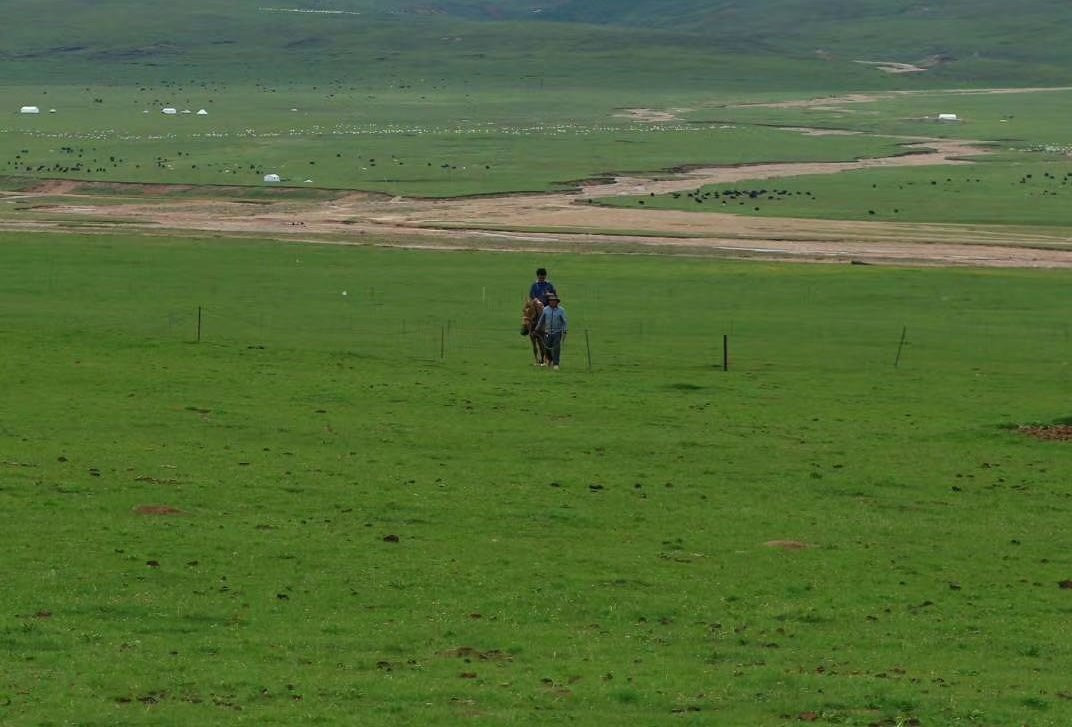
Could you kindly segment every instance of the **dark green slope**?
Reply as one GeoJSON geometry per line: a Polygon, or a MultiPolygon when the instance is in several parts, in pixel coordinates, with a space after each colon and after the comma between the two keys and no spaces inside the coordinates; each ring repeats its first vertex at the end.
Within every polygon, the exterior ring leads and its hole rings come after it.
{"type": "Polygon", "coordinates": [[[1030,0],[1013,5],[993,0],[935,0],[927,3],[892,0],[449,0],[434,2],[395,0],[189,0],[183,2],[108,0],[3,0],[4,22],[0,27],[0,59],[7,82],[150,82],[164,78],[275,81],[333,79],[372,83],[388,78],[410,83],[432,75],[476,86],[512,86],[527,78],[563,84],[690,89],[717,88],[768,90],[921,87],[955,84],[1056,85],[1072,81],[1072,5],[1051,0],[1030,0]],[[930,71],[910,77],[889,77],[855,60],[925,63],[930,71]]]}
{"type": "Polygon", "coordinates": [[[1070,76],[1066,69],[1072,66],[1072,4],[1061,0],[1023,0],[1013,3],[1003,0],[874,0],[552,0],[525,2],[503,1],[497,2],[454,2],[441,6],[454,12],[467,5],[466,15],[487,14],[490,6],[497,14],[563,22],[670,30],[708,37],[724,49],[802,57],[817,53],[828,58],[922,63],[932,68],[932,75],[951,80],[1056,81],[1070,76]]]}
{"type": "Polygon", "coordinates": [[[120,0],[9,0],[3,4],[11,21],[0,26],[0,60],[8,83],[146,83],[212,80],[266,83],[333,81],[371,86],[406,85],[514,89],[535,84],[554,87],[612,87],[645,90],[705,90],[715,88],[759,90],[853,88],[875,84],[875,73],[848,63],[832,63],[814,58],[804,64],[757,50],[748,54],[704,35],[677,30],[580,23],[489,19],[512,14],[461,2],[445,7],[383,2],[319,2],[256,0],[187,0],[181,3],[147,0],[137,5],[120,0]]]}

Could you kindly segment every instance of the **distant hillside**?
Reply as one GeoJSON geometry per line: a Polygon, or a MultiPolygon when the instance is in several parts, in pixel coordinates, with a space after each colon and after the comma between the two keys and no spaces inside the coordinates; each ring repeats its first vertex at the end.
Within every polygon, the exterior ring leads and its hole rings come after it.
{"type": "Polygon", "coordinates": [[[813,89],[918,87],[957,84],[1055,84],[1072,82],[1072,4],[1055,0],[1025,0],[1013,6],[996,0],[771,0],[402,0],[142,0],[3,0],[5,22],[0,27],[0,57],[6,82],[129,82],[163,77],[274,81],[347,77],[370,82],[387,77],[413,81],[433,74],[482,86],[514,85],[522,78],[541,78],[548,82],[658,88],[813,89]],[[927,69],[894,75],[854,61],[895,62],[927,69]]]}
{"type": "Polygon", "coordinates": [[[942,53],[956,58],[979,57],[999,61],[1051,63],[1067,56],[1071,33],[1072,5],[1064,0],[1021,0],[1013,4],[1005,0],[874,0],[565,0],[551,3],[542,17],[559,21],[608,24],[689,31],[786,52],[824,49],[832,52],[879,55],[894,60],[909,62],[942,53]]]}
{"type": "Polygon", "coordinates": [[[736,49],[762,50],[782,54],[804,54],[818,51],[857,59],[888,60],[909,63],[1012,63],[1054,68],[1072,59],[1072,3],[1062,0],[930,0],[706,0],[511,0],[496,2],[442,2],[441,8],[464,15],[521,17],[562,22],[626,26],[668,30],[704,35],[736,49]]]}
{"type": "Polygon", "coordinates": [[[917,0],[501,0],[497,2],[457,0],[420,6],[471,18],[510,18],[666,30],[702,36],[717,42],[720,48],[743,52],[763,52],[786,56],[817,54],[823,57],[871,61],[892,61],[926,68],[934,75],[952,80],[1052,79],[1072,76],[1066,69],[1072,64],[1072,3],[1062,0],[932,0],[925,2],[917,0]]]}

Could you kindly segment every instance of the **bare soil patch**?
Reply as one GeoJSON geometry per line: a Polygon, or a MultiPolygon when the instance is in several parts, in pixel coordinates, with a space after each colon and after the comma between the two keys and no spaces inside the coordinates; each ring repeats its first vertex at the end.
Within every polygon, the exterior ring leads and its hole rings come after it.
{"type": "Polygon", "coordinates": [[[346,193],[331,199],[293,199],[283,196],[252,205],[238,199],[110,198],[110,204],[87,208],[87,202],[103,196],[68,193],[56,205],[56,189],[75,183],[81,188],[92,183],[57,182],[41,185],[46,191],[21,195],[25,199],[49,196],[48,217],[34,217],[31,210],[0,222],[4,229],[112,232],[120,221],[125,229],[168,235],[176,231],[198,231],[227,236],[253,236],[309,242],[422,248],[512,251],[588,251],[639,254],[669,254],[843,263],[854,261],[908,265],[959,265],[1021,267],[1072,267],[1072,244],[1066,229],[761,218],[718,213],[611,208],[590,204],[591,199],[617,195],[646,195],[691,190],[704,185],[876,167],[971,163],[963,158],[987,153],[977,142],[903,137],[905,155],[831,163],[780,163],[679,169],[645,176],[618,176],[608,183],[585,182],[574,192],[443,199],[415,199],[363,192],[346,193]]]}
{"type": "Polygon", "coordinates": [[[735,108],[806,108],[827,107],[838,104],[850,104],[871,103],[889,97],[888,93],[881,94],[853,94],[776,102],[763,102],[738,104],[731,107],[735,108]]]}
{"type": "Polygon", "coordinates": [[[79,187],[81,183],[75,180],[46,180],[25,191],[26,194],[41,195],[59,195],[68,194],[74,191],[79,187]]]}
{"type": "Polygon", "coordinates": [[[814,546],[795,540],[772,540],[763,543],[764,547],[786,550],[801,550],[810,548],[814,546]]]}
{"type": "MultiPolygon", "coordinates": [[[[964,157],[985,155],[989,150],[978,142],[958,140],[942,140],[904,137],[904,153],[893,157],[869,158],[846,162],[805,162],[750,164],[713,167],[703,167],[681,170],[670,179],[618,176],[613,183],[586,186],[581,191],[582,197],[606,197],[619,195],[658,194],[690,190],[703,185],[819,174],[833,174],[845,171],[870,168],[930,166],[940,164],[970,164],[964,157]]],[[[794,128],[793,131],[814,131],[794,128]]],[[[814,130],[821,134],[825,130],[814,130]]]]}
{"type": "Polygon", "coordinates": [[[134,508],[135,515],[160,516],[177,515],[182,514],[182,511],[174,507],[162,505],[144,505],[134,508]]]}
{"type": "Polygon", "coordinates": [[[854,63],[872,66],[886,73],[895,74],[914,73],[925,72],[929,69],[920,66],[906,63],[883,61],[875,61],[855,60],[854,63]]]}
{"type": "Polygon", "coordinates": [[[818,110],[837,111],[855,113],[852,109],[838,108],[838,105],[866,104],[900,96],[945,95],[1002,95],[1072,90],[1069,86],[1050,87],[990,88],[971,88],[928,90],[899,90],[870,94],[850,94],[839,96],[829,96],[778,102],[767,102],[735,104],[729,108],[809,108],[818,110]]]}
{"type": "Polygon", "coordinates": [[[628,108],[621,113],[613,114],[617,118],[627,118],[636,121],[646,123],[656,123],[674,121],[679,119],[678,114],[692,110],[690,109],[672,109],[662,110],[647,108],[628,108]]]}
{"type": "Polygon", "coordinates": [[[1047,441],[1072,441],[1072,425],[1035,426],[1019,426],[1018,431],[1034,438],[1047,441]]]}
{"type": "Polygon", "coordinates": [[[507,653],[497,649],[482,651],[467,646],[464,646],[442,652],[441,655],[448,658],[460,658],[469,661],[474,659],[483,661],[506,662],[511,661],[512,657],[507,653]]]}

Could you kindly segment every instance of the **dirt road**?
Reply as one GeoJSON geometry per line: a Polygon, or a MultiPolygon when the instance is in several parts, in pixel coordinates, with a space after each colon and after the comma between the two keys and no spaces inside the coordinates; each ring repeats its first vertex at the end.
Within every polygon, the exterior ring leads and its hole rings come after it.
{"type": "Polygon", "coordinates": [[[194,231],[332,243],[523,251],[584,250],[621,253],[680,254],[838,262],[1029,267],[1072,267],[1072,242],[1064,230],[986,226],[858,222],[743,217],[725,214],[607,208],[588,204],[589,198],[690,190],[706,184],[836,172],[860,168],[966,163],[959,158],[985,153],[985,149],[963,141],[909,139],[916,154],[836,163],[768,164],[694,169],[657,178],[619,177],[612,183],[586,186],[576,192],[437,200],[394,198],[374,194],[348,193],[329,201],[256,204],[211,199],[183,200],[146,196],[135,201],[112,199],[100,206],[100,196],[78,195],[79,185],[68,182],[43,183],[39,188],[7,197],[32,206],[35,198],[44,203],[26,214],[5,219],[0,225],[7,229],[71,229],[64,220],[79,220],[78,233],[98,229],[137,229],[157,232],[194,231]]]}

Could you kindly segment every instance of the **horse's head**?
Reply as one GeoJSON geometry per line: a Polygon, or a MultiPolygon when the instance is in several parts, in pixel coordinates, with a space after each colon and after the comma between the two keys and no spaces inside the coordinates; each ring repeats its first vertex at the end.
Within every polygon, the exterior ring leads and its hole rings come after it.
{"type": "Polygon", "coordinates": [[[531,328],[539,317],[542,312],[544,305],[536,298],[527,300],[523,307],[521,319],[522,325],[531,328]]]}
{"type": "Polygon", "coordinates": [[[521,335],[529,335],[533,329],[543,309],[542,303],[537,299],[530,299],[524,304],[521,317],[521,335]]]}

